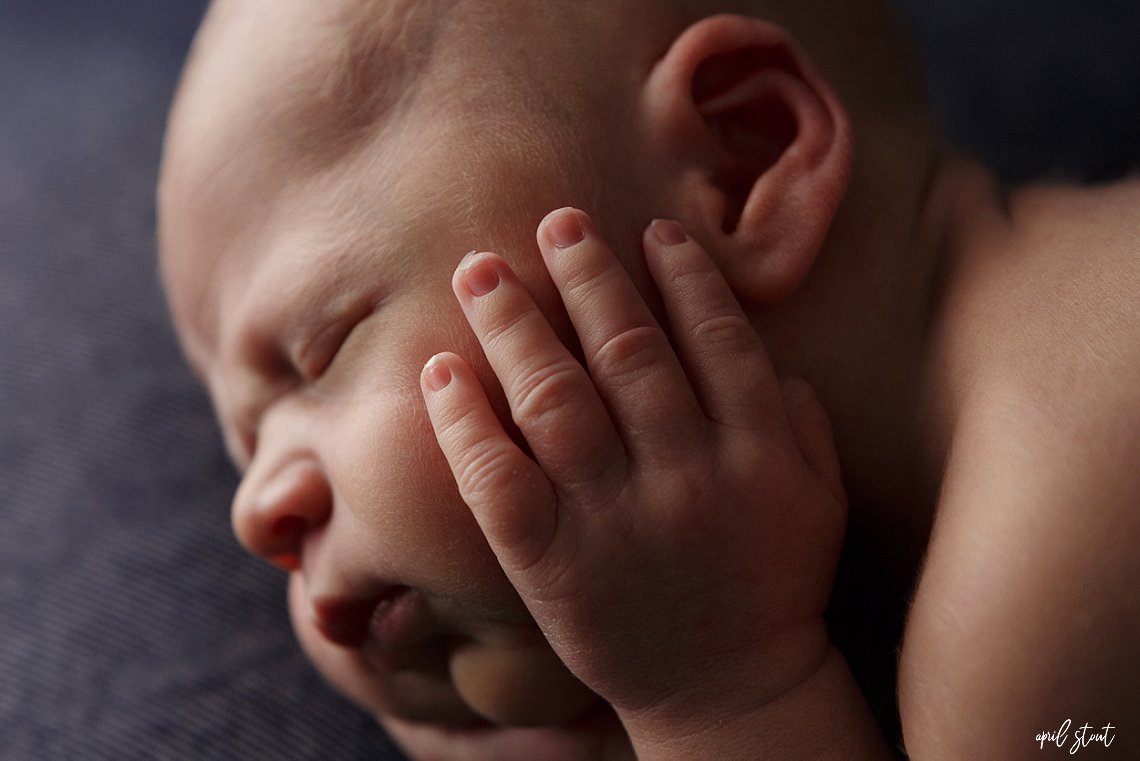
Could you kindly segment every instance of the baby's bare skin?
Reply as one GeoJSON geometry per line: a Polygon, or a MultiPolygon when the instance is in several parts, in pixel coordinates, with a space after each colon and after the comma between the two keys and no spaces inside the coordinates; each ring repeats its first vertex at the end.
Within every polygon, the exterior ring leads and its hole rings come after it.
{"type": "Polygon", "coordinates": [[[761,341],[712,260],[676,222],[656,220],[644,236],[647,263],[666,305],[672,336],[670,341],[589,219],[573,209],[551,214],[539,229],[539,246],[577,332],[586,368],[564,347],[506,263],[492,254],[468,256],[456,272],[453,288],[509,400],[513,420],[527,440],[528,455],[506,433],[465,361],[452,354],[439,354],[427,363],[421,380],[433,426],[462,493],[506,572],[561,659],[617,712],[639,758],[674,759],[763,755],[793,746],[805,757],[824,758],[840,747],[865,759],[891,756],[841,655],[830,643],[823,618],[847,520],[845,495],[827,417],[807,383],[777,380],[761,341]],[[801,711],[827,720],[788,721],[801,711]]]}
{"type": "MultiPolygon", "coordinates": [[[[834,562],[830,523],[799,569],[763,558],[750,568],[692,566],[710,588],[738,571],[756,575],[750,588],[804,582],[809,637],[791,637],[788,653],[828,653],[823,680],[762,648],[734,647],[731,674],[750,674],[734,693],[717,661],[682,628],[654,624],[674,686],[634,666],[629,621],[661,606],[657,590],[631,600],[597,580],[659,574],[650,563],[584,550],[556,561],[582,593],[574,606],[545,606],[511,550],[512,521],[485,521],[504,504],[465,485],[460,465],[472,445],[432,431],[443,409],[421,394],[420,371],[442,351],[456,382],[438,395],[465,393],[450,414],[476,409],[541,465],[515,464],[539,483],[567,480],[552,463],[584,446],[512,421],[512,373],[520,346],[487,347],[475,301],[450,285],[457,266],[492,262],[516,294],[528,293],[553,331],[542,344],[587,361],[598,319],[636,307],[636,291],[685,364],[695,361],[645,227],[653,217],[676,217],[722,276],[754,334],[750,350],[781,375],[808,379],[830,416],[849,502],[849,556],[833,606],[855,612],[828,632],[842,640],[869,597],[889,584],[900,608],[927,552],[907,626],[898,679],[904,736],[913,758],[1038,757],[1034,735],[1067,719],[1120,726],[1114,749],[1130,744],[1124,721],[1140,713],[1135,693],[1140,567],[1131,546],[1140,533],[1140,265],[1136,183],[1095,190],[1032,187],[1001,196],[986,171],[941,149],[936,137],[904,129],[879,141],[857,125],[854,170],[847,113],[806,56],[777,28],[739,17],[695,20],[667,9],[649,19],[635,4],[549,3],[555,22],[526,4],[274,3],[269,25],[266,6],[249,0],[215,8],[172,118],[160,203],[164,277],[186,352],[212,391],[228,444],[245,475],[233,509],[236,533],[251,551],[291,568],[290,604],[300,641],[330,681],[379,718],[415,758],[503,759],[629,757],[628,729],[643,755],[760,757],[775,742],[782,757],[822,758],[812,739],[844,759],[885,749],[834,645],[817,638],[834,562]],[[630,277],[622,297],[599,297],[584,326],[555,263],[534,232],[549,211],[570,204],[590,212],[591,251],[611,250],[630,277]],[[363,630],[353,611],[383,598],[393,611],[378,634],[363,630]],[[758,93],[775,93],[795,115],[795,135],[767,127],[782,117],[758,93]],[[766,700],[778,681],[788,695],[775,734],[766,700]],[[850,586],[873,561],[890,572],[883,586],[850,586]],[[714,718],[725,732],[670,734],[690,721],[714,718]],[[509,20],[518,49],[485,44],[509,20]],[[721,92],[724,61],[748,88],[721,92]],[[718,110],[716,94],[760,110],[718,110]],[[520,88],[519,63],[545,90],[520,88]],[[830,736],[813,724],[826,704],[830,736]],[[774,55],[732,57],[758,47],[774,55]]],[[[764,421],[795,418],[777,402],[773,376],[721,372],[704,387],[690,373],[671,385],[674,400],[712,388],[755,394],[764,421]]],[[[763,597],[741,596],[736,633],[773,624],[763,597]]],[[[791,435],[770,451],[811,463],[821,446],[791,435]]],[[[769,537],[760,493],[738,529],[769,537]]],[[[609,380],[592,376],[571,399],[606,398],[609,380]]],[[[651,430],[636,419],[611,410],[615,431],[651,430]]],[[[623,489],[632,512],[663,496],[623,489]]],[[[853,670],[872,679],[855,647],[845,654],[853,670]]],[[[636,521],[628,526],[630,547],[649,540],[636,521]]],[[[674,361],[659,351],[647,372],[674,361]]]]}
{"type": "Polygon", "coordinates": [[[949,273],[942,322],[930,370],[942,389],[939,425],[948,453],[935,525],[900,659],[900,703],[915,758],[977,747],[968,739],[973,726],[993,727],[984,744],[995,758],[1026,757],[1023,739],[1072,717],[1075,726],[1113,724],[1121,729],[1113,750],[1134,753],[1138,740],[1114,717],[1138,715],[1140,697],[1133,687],[1140,665],[1131,644],[1140,630],[1140,558],[1130,548],[1140,526],[1140,375],[1140,184],[1129,182],[1103,188],[1031,187],[1012,193],[1006,207],[962,202],[962,253],[955,271],[949,273]],[[962,664],[986,664],[982,675],[962,664]]]}

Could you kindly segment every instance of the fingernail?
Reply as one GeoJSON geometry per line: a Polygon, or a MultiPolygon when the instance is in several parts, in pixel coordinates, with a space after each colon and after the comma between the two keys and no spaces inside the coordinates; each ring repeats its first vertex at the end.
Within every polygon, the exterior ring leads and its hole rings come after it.
{"type": "Polygon", "coordinates": [[[477,261],[465,268],[463,274],[463,279],[468,289],[477,297],[485,295],[496,289],[500,281],[498,273],[490,263],[485,261],[481,262],[477,261]]]}
{"type": "Polygon", "coordinates": [[[678,245],[686,242],[689,238],[683,227],[677,222],[673,220],[661,219],[654,219],[650,226],[650,231],[654,238],[663,245],[670,246],[678,245]]]}
{"type": "Polygon", "coordinates": [[[585,238],[585,232],[581,220],[576,212],[569,210],[557,214],[546,223],[546,234],[551,243],[557,248],[562,249],[569,248],[578,244],[585,238]]]}
{"type": "Polygon", "coordinates": [[[424,372],[426,382],[430,390],[434,392],[438,392],[447,387],[453,378],[450,369],[444,360],[437,355],[429,361],[425,367],[424,372]]]}

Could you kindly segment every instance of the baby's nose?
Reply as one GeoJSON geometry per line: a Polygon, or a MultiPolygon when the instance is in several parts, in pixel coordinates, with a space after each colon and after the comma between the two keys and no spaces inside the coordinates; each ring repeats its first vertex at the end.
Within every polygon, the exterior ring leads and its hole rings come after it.
{"type": "Polygon", "coordinates": [[[316,461],[304,459],[287,464],[262,480],[243,484],[235,497],[232,517],[234,530],[240,542],[252,553],[267,559],[288,570],[295,570],[299,565],[301,549],[306,534],[328,521],[332,507],[332,492],[327,478],[316,461]]]}

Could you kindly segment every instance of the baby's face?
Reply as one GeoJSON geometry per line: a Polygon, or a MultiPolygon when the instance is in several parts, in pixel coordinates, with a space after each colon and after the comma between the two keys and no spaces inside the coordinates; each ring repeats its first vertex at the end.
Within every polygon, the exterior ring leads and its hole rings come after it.
{"type": "Polygon", "coordinates": [[[410,90],[411,66],[399,45],[418,47],[431,38],[415,2],[379,4],[395,32],[369,48],[353,42],[334,3],[247,2],[215,7],[172,118],[160,197],[162,268],[180,337],[192,362],[209,387],[232,455],[244,473],[233,507],[237,537],[253,552],[292,568],[289,603],[300,641],[332,682],[373,712],[415,721],[464,725],[480,716],[505,724],[561,723],[580,715],[596,702],[558,662],[496,563],[458,493],[428,423],[418,379],[426,359],[446,349],[467,358],[504,414],[500,391],[450,291],[451,272],[469,249],[493,250],[507,256],[564,337],[570,334],[534,243],[534,228],[545,213],[566,204],[592,205],[588,181],[575,181],[545,135],[500,118],[494,94],[464,80],[463,70],[436,54],[410,90]],[[349,61],[364,48],[378,67],[349,61]]]}

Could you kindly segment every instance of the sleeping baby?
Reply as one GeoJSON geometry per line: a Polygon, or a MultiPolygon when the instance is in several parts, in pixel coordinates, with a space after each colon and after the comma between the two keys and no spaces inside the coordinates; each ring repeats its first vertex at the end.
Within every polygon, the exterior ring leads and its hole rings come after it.
{"type": "Polygon", "coordinates": [[[159,196],[161,268],[184,353],[211,394],[230,454],[243,475],[232,509],[240,543],[288,572],[290,615],[303,648],[330,682],[374,716],[413,759],[683,759],[1040,758],[1039,734],[1070,720],[1124,756],[1138,746],[1140,598],[1140,185],[1001,187],[979,163],[946,147],[927,106],[909,46],[886,6],[867,0],[215,0],[197,37],[170,120],[159,196]]]}

